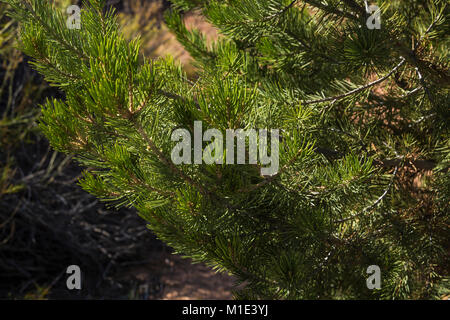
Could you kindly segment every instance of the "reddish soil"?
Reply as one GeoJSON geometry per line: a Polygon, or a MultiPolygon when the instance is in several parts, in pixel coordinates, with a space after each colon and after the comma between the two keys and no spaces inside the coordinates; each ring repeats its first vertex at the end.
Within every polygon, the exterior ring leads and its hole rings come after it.
{"type": "Polygon", "coordinates": [[[161,252],[149,263],[139,267],[133,268],[130,272],[139,283],[136,287],[135,295],[130,297],[133,299],[151,299],[174,300],[215,300],[219,299],[224,300],[231,300],[234,281],[233,277],[223,273],[217,273],[203,264],[192,264],[192,260],[166,252],[161,252]]]}

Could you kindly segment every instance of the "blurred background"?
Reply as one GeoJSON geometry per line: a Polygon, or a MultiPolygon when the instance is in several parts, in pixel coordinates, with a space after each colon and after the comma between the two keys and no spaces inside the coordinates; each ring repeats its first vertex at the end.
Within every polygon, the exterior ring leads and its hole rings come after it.
{"type": "MultiPolygon", "coordinates": [[[[17,50],[17,23],[7,16],[7,5],[0,3],[0,299],[230,299],[233,280],[230,276],[215,273],[204,265],[192,265],[191,261],[174,254],[147,229],[145,221],[138,217],[134,209],[109,209],[106,205],[82,190],[76,182],[82,170],[70,157],[53,151],[37,127],[40,110],[39,105],[48,97],[64,98],[63,93],[47,85],[43,80],[28,64],[29,59],[17,50]],[[66,286],[67,277],[66,270],[69,265],[79,265],[82,273],[82,290],[68,290],[66,286]]],[[[169,54],[181,63],[190,78],[195,79],[196,71],[188,54],[164,25],[163,12],[170,8],[170,2],[161,0],[110,0],[107,4],[116,8],[122,30],[127,38],[141,37],[143,55],[153,58],[169,54]]],[[[193,11],[185,16],[187,26],[199,28],[211,39],[217,37],[216,30],[193,11]]],[[[54,0],[56,6],[64,10],[70,5],[82,2],[74,0],[54,0]]]]}

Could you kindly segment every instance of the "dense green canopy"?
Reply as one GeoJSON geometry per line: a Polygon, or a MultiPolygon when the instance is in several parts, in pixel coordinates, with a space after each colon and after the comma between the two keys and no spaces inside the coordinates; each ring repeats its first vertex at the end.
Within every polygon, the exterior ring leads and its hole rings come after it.
{"type": "Polygon", "coordinates": [[[448,224],[450,195],[449,160],[449,10],[446,1],[375,1],[381,11],[380,29],[367,27],[373,13],[367,13],[363,1],[345,0],[284,1],[280,0],[175,0],[173,10],[166,15],[166,23],[195,60],[199,77],[189,80],[179,65],[169,58],[151,61],[139,55],[139,40],[127,42],[121,34],[112,11],[103,9],[103,1],[93,0],[84,3],[81,13],[81,29],[67,28],[67,14],[40,0],[6,0],[13,8],[12,13],[21,23],[21,49],[32,58],[35,67],[47,81],[65,92],[66,99],[48,101],[42,108],[41,128],[56,150],[76,155],[79,162],[88,168],[80,184],[87,191],[118,206],[134,206],[156,234],[178,252],[235,275],[245,286],[235,297],[279,299],[356,298],[437,298],[448,288],[448,224]],[[170,137],[174,129],[183,128],[194,134],[194,121],[202,121],[203,130],[216,129],[225,134],[227,129],[279,129],[279,171],[270,177],[260,175],[261,164],[173,164],[170,153],[176,144],[170,137]],[[198,30],[187,30],[182,14],[197,9],[221,33],[216,41],[208,41],[198,30]],[[366,285],[367,268],[372,265],[380,266],[382,280],[381,289],[369,290],[366,285]]]}

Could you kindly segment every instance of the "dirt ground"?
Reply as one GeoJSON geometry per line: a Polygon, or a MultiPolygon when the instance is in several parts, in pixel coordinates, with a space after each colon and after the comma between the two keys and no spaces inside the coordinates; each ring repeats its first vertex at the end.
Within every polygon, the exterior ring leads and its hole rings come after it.
{"type": "Polygon", "coordinates": [[[156,255],[152,261],[147,264],[131,269],[130,272],[138,282],[135,287],[134,295],[129,298],[134,299],[151,299],[174,300],[231,300],[234,281],[233,277],[222,273],[217,273],[203,264],[192,264],[191,260],[183,258],[165,251],[162,251],[156,255]]]}

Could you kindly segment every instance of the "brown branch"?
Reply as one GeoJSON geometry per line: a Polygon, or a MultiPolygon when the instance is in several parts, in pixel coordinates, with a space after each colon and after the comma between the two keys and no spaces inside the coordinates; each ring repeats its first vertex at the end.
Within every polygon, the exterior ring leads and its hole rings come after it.
{"type": "Polygon", "coordinates": [[[263,19],[262,22],[266,22],[274,18],[282,15],[286,12],[291,8],[295,5],[294,4],[299,0],[293,0],[291,3],[281,10],[280,11],[273,14],[263,19]]]}
{"type": "Polygon", "coordinates": [[[325,5],[315,0],[304,0],[304,2],[309,4],[322,10],[327,12],[335,14],[339,16],[345,17],[354,20],[359,20],[358,17],[355,16],[349,13],[341,11],[332,7],[325,5]]]}
{"type": "Polygon", "coordinates": [[[402,58],[401,62],[396,66],[386,75],[372,82],[360,87],[345,93],[335,96],[320,99],[314,100],[303,101],[302,104],[305,105],[330,101],[338,100],[342,99],[359,92],[364,91],[364,90],[380,83],[384,81],[390,77],[393,74],[404,64],[406,60],[402,58]]]}
{"type": "Polygon", "coordinates": [[[367,13],[365,9],[353,0],[343,0],[343,1],[347,6],[351,8],[357,12],[362,16],[360,17],[364,17],[367,13]]]}

